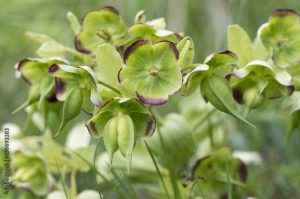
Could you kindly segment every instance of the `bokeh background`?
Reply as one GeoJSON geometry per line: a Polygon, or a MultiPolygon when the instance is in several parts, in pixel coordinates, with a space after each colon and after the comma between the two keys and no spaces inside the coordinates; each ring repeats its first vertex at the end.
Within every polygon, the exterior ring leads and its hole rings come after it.
{"type": "MultiPolygon", "coordinates": [[[[26,122],[26,115],[24,111],[13,116],[9,113],[26,99],[29,87],[21,80],[15,79],[14,64],[25,57],[36,57],[35,51],[38,45],[25,36],[25,31],[43,33],[55,38],[60,42],[68,46],[73,46],[73,34],[69,26],[66,14],[69,10],[81,18],[90,10],[99,9],[106,5],[112,5],[119,9],[121,14],[129,25],[133,23],[134,15],[140,10],[147,10],[148,19],[164,16],[168,24],[168,29],[176,31],[182,31],[193,38],[196,46],[196,61],[201,61],[212,52],[226,50],[226,29],[227,25],[236,23],[240,25],[254,38],[257,30],[260,25],[268,20],[268,17],[275,8],[291,8],[300,12],[300,0],[295,0],[0,0],[0,105],[0,123],[13,122],[23,127],[26,122]]],[[[283,117],[272,108],[260,116],[264,119],[253,134],[235,134],[229,144],[238,149],[260,151],[264,156],[266,163],[263,167],[253,168],[249,174],[250,178],[250,191],[263,198],[300,198],[299,188],[300,184],[300,160],[298,152],[300,148],[299,137],[295,137],[288,142],[284,142],[288,118],[283,117]]]]}

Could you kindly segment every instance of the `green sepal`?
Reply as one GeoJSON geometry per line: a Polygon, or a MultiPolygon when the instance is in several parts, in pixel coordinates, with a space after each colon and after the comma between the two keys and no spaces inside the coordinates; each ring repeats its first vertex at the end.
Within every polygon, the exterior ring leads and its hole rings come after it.
{"type": "Polygon", "coordinates": [[[108,153],[110,160],[111,165],[113,160],[113,155],[118,149],[119,148],[118,143],[118,117],[112,117],[106,124],[103,131],[103,138],[105,147],[108,153]]]}
{"type": "Polygon", "coordinates": [[[94,69],[98,80],[102,81],[110,85],[111,86],[118,87],[119,83],[118,82],[118,73],[124,64],[120,54],[116,51],[115,47],[110,44],[106,43],[106,44],[99,45],[97,48],[96,57],[97,61],[97,65],[94,69]]]}
{"type": "Polygon", "coordinates": [[[134,149],[135,139],[134,124],[132,120],[129,115],[123,114],[118,116],[118,143],[119,149],[121,153],[126,159],[128,172],[129,172],[131,166],[133,149],[134,149]]]}
{"type": "Polygon", "coordinates": [[[130,116],[133,121],[135,130],[135,136],[150,136],[153,134],[155,127],[155,121],[152,115],[148,112],[147,108],[136,99],[130,98],[114,98],[106,103],[94,117],[89,120],[86,125],[90,133],[93,137],[99,138],[103,136],[103,129],[105,125],[109,120],[110,118],[118,116],[119,112],[130,116]]]}
{"type": "Polygon", "coordinates": [[[227,31],[227,41],[228,49],[236,54],[238,57],[237,66],[242,67],[254,59],[255,59],[254,54],[254,50],[252,42],[249,36],[245,30],[238,25],[229,25],[227,31]]]}

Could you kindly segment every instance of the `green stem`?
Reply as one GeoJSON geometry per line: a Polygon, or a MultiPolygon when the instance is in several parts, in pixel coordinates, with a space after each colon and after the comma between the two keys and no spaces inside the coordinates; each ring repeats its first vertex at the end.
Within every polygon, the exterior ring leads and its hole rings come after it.
{"type": "Polygon", "coordinates": [[[228,162],[226,162],[226,167],[227,181],[227,188],[228,194],[227,192],[228,196],[228,199],[232,199],[232,191],[231,178],[229,168],[228,162]]]}
{"type": "Polygon", "coordinates": [[[162,124],[163,123],[163,119],[161,115],[154,109],[155,108],[150,106],[149,109],[150,113],[153,115],[156,120],[156,121],[158,124],[162,124]]]}
{"type": "Polygon", "coordinates": [[[71,173],[71,197],[72,199],[77,197],[77,193],[76,178],[76,172],[74,169],[71,173]]]}
{"type": "Polygon", "coordinates": [[[98,80],[98,83],[108,88],[118,94],[121,95],[121,92],[116,88],[105,83],[105,82],[98,80]]]}
{"type": "Polygon", "coordinates": [[[209,117],[215,113],[217,109],[215,109],[215,108],[211,110],[203,117],[194,125],[193,125],[192,129],[196,129],[194,128],[201,126],[209,117]]]}

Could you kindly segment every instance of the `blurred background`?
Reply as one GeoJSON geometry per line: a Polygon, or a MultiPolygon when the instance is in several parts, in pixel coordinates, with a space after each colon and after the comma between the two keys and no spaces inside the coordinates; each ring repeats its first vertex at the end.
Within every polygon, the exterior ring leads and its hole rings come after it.
{"type": "MultiPolygon", "coordinates": [[[[24,35],[25,31],[44,33],[56,39],[67,46],[73,46],[73,34],[69,26],[66,14],[70,10],[81,19],[88,11],[102,8],[106,5],[111,5],[116,7],[129,25],[132,25],[135,14],[140,10],[146,10],[148,19],[165,16],[169,30],[182,31],[193,38],[196,46],[196,61],[201,62],[209,54],[217,51],[226,50],[226,29],[227,25],[236,23],[242,26],[254,40],[258,27],[267,21],[269,16],[274,9],[281,8],[292,8],[300,13],[300,0],[294,0],[0,0],[0,81],[0,123],[13,122],[23,127],[26,121],[26,115],[24,111],[11,117],[10,113],[27,98],[28,86],[23,81],[15,78],[14,64],[27,57],[36,57],[35,50],[39,46],[24,35]]],[[[264,198],[300,198],[299,188],[300,184],[300,160],[297,153],[300,149],[299,138],[297,134],[288,143],[283,141],[285,136],[287,118],[277,113],[275,108],[277,101],[273,107],[264,112],[257,112],[252,115],[260,114],[261,121],[254,133],[249,134],[241,132],[233,133],[228,143],[235,149],[246,150],[256,150],[261,152],[266,162],[265,166],[251,169],[249,175],[249,192],[264,198]]]]}

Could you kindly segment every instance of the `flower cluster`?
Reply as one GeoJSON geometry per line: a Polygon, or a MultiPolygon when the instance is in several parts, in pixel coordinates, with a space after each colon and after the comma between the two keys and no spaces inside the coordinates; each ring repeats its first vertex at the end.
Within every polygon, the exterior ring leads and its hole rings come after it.
{"type": "Polygon", "coordinates": [[[66,47],[48,36],[32,33],[28,35],[42,44],[37,53],[41,58],[30,58],[23,60],[17,64],[17,74],[25,79],[31,86],[28,99],[16,112],[28,106],[36,107],[34,110],[46,112],[47,118],[47,110],[51,110],[61,115],[61,124],[58,128],[56,136],[62,130],[66,124],[77,116],[81,110],[92,117],[85,123],[91,135],[96,138],[103,137],[105,146],[112,161],[115,152],[119,150],[126,159],[128,168],[130,167],[133,150],[137,139],[142,136],[151,136],[155,129],[155,120],[151,110],[152,106],[165,104],[173,94],[185,96],[195,92],[199,88],[201,95],[217,109],[231,115],[245,123],[252,126],[240,113],[240,104],[244,104],[248,110],[259,107],[266,99],[272,99],[287,95],[291,95],[295,89],[300,90],[299,72],[300,42],[300,27],[298,14],[291,10],[278,10],[273,13],[268,23],[264,24],[258,31],[257,37],[253,43],[243,28],[236,25],[230,26],[228,30],[228,50],[212,54],[205,59],[203,63],[194,63],[194,46],[192,38],[183,34],[166,30],[166,25],[164,19],[147,20],[143,10],[137,14],[134,21],[134,25],[128,27],[115,8],[108,6],[98,11],[87,13],[81,25],[75,16],[69,13],[68,17],[75,33],[74,48],[66,47]]]}

